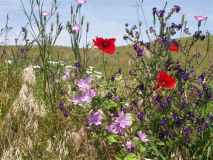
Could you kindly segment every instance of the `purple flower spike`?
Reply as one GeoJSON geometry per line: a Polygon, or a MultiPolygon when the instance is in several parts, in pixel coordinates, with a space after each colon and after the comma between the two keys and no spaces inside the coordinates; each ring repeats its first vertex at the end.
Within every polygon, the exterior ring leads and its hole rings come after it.
{"type": "Polygon", "coordinates": [[[191,142],[190,141],[188,137],[185,137],[185,141],[187,142],[191,142]]]}
{"type": "Polygon", "coordinates": [[[133,45],[134,49],[137,50],[137,43],[136,43],[134,44],[133,45]]]}
{"type": "Polygon", "coordinates": [[[211,93],[207,91],[206,94],[206,99],[209,100],[212,98],[212,94],[211,93]]]}
{"type": "Polygon", "coordinates": [[[26,30],[26,28],[24,27],[22,27],[22,32],[25,32],[26,30]]]}
{"type": "Polygon", "coordinates": [[[142,56],[143,54],[143,50],[137,50],[137,56],[142,56]]]}
{"type": "Polygon", "coordinates": [[[153,14],[157,13],[157,8],[155,7],[151,10],[153,10],[153,14]]]}
{"type": "Polygon", "coordinates": [[[22,54],[24,52],[24,48],[21,48],[20,51],[22,54]]]}
{"type": "Polygon", "coordinates": [[[183,134],[188,135],[190,131],[190,129],[189,128],[185,128],[187,129],[183,130],[183,134]]]}
{"type": "Polygon", "coordinates": [[[180,13],[178,12],[182,9],[178,6],[174,5],[174,7],[176,11],[176,13],[180,13]]]}
{"type": "Polygon", "coordinates": [[[176,113],[175,113],[170,116],[172,116],[174,120],[178,120],[179,119],[179,115],[176,113]]]}
{"type": "Polygon", "coordinates": [[[67,117],[68,116],[67,111],[64,111],[64,116],[67,117]]]}
{"type": "Polygon", "coordinates": [[[185,108],[189,107],[188,106],[186,102],[184,100],[182,103],[182,107],[185,108]]]}
{"type": "Polygon", "coordinates": [[[172,99],[172,97],[167,97],[167,102],[170,103],[171,103],[172,99]]]}
{"type": "Polygon", "coordinates": [[[164,119],[160,121],[161,126],[162,125],[166,125],[167,123],[165,119],[164,119]]]}
{"type": "Polygon", "coordinates": [[[145,85],[144,84],[141,84],[140,83],[139,88],[141,91],[145,89],[145,85]]]}
{"type": "Polygon", "coordinates": [[[111,100],[114,101],[118,101],[119,99],[119,97],[117,95],[116,97],[111,100]]]}
{"type": "Polygon", "coordinates": [[[59,105],[59,109],[63,109],[63,105],[64,107],[63,103],[60,103],[59,105]]]}
{"type": "Polygon", "coordinates": [[[136,117],[140,120],[145,116],[143,112],[139,112],[141,113],[136,117]]]}
{"type": "Polygon", "coordinates": [[[150,43],[149,42],[144,45],[148,48],[150,47],[150,43]]]}
{"type": "Polygon", "coordinates": [[[80,62],[76,62],[75,65],[78,69],[81,65],[81,62],[79,61],[80,62]]]}
{"type": "Polygon", "coordinates": [[[211,114],[209,117],[209,121],[212,122],[213,120],[213,116],[211,114]]]}
{"type": "Polygon", "coordinates": [[[133,100],[132,103],[133,105],[137,105],[137,100],[133,100]]]}
{"type": "Polygon", "coordinates": [[[161,140],[163,140],[165,136],[165,134],[163,133],[161,134],[160,134],[158,138],[161,140]]]}

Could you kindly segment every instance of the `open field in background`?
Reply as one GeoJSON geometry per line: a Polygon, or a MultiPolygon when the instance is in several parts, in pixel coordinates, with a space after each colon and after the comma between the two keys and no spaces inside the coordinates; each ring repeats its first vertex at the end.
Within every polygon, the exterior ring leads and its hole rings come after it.
{"type": "MultiPolygon", "coordinates": [[[[105,55],[107,62],[107,69],[108,75],[112,74],[120,68],[126,73],[127,75],[129,71],[128,64],[130,57],[131,54],[135,56],[136,52],[131,45],[131,47],[125,46],[117,46],[116,49],[115,53],[112,55],[105,54],[105,55]]],[[[71,47],[58,46],[54,46],[53,49],[53,53],[51,58],[50,59],[54,61],[63,61],[68,65],[73,65],[74,59],[74,55],[71,47]]],[[[89,64],[93,66],[95,70],[100,71],[102,67],[101,52],[96,48],[93,49],[90,49],[87,54],[90,60],[89,59],[89,64]]],[[[195,43],[196,44],[192,46],[189,58],[194,55],[197,55],[198,52],[202,56],[197,59],[199,60],[203,59],[203,58],[206,52],[207,41],[206,39],[203,41],[199,41],[195,43]]],[[[212,64],[213,62],[213,46],[210,50],[209,55],[205,57],[204,61],[196,72],[199,74],[209,68],[210,64],[212,64]]],[[[33,65],[40,65],[35,63],[34,63],[39,54],[39,51],[38,46],[33,46],[29,53],[28,52],[29,57],[31,57],[33,65]]],[[[0,50],[5,49],[6,49],[7,53],[11,56],[11,50],[16,51],[25,46],[0,46],[0,50]]],[[[172,52],[172,56],[174,59],[178,57],[181,53],[181,51],[177,52],[172,52]]],[[[181,65],[185,64],[185,57],[183,56],[181,60],[181,65]]],[[[184,39],[181,39],[183,46],[185,43],[186,38],[182,38],[184,39]]],[[[213,36],[211,36],[211,45],[213,42],[213,36]]],[[[5,59],[10,59],[10,57],[6,55],[5,59]]],[[[193,66],[194,64],[196,67],[196,60],[195,58],[193,66]]],[[[83,51],[81,48],[82,58],[83,56],[83,51]]]]}

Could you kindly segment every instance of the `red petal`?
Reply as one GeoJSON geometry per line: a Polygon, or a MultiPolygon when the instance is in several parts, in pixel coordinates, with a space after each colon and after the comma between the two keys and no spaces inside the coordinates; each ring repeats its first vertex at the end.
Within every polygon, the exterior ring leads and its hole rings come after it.
{"type": "Polygon", "coordinates": [[[156,89],[157,90],[161,87],[159,86],[161,85],[157,84],[156,89]]]}
{"type": "Polygon", "coordinates": [[[170,48],[170,51],[178,51],[180,47],[177,47],[175,43],[174,46],[173,44],[170,48]]]}
{"type": "Polygon", "coordinates": [[[176,80],[172,77],[171,76],[167,76],[166,78],[165,76],[165,83],[166,85],[162,87],[168,89],[176,88],[176,84],[177,84],[176,80]]]}
{"type": "Polygon", "coordinates": [[[163,83],[166,76],[168,76],[167,72],[163,71],[158,75],[158,83],[161,84],[163,83]]]}
{"type": "Polygon", "coordinates": [[[103,51],[104,48],[103,47],[104,39],[103,38],[99,38],[97,37],[95,41],[93,38],[94,45],[98,47],[99,49],[103,51]]]}
{"type": "Polygon", "coordinates": [[[95,46],[96,46],[101,50],[104,52],[108,53],[109,54],[113,54],[115,51],[115,46],[114,42],[117,40],[114,38],[107,39],[99,38],[97,36],[96,40],[93,40],[95,46]],[[104,42],[106,45],[106,47],[103,46],[104,42]]]}
{"type": "Polygon", "coordinates": [[[160,87],[168,89],[176,88],[176,85],[177,83],[175,79],[167,74],[167,72],[163,71],[158,75],[158,82],[160,87]]]}

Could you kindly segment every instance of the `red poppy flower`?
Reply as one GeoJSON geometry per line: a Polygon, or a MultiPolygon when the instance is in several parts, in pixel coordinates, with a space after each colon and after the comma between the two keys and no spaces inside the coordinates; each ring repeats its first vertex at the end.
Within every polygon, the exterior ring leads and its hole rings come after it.
{"type": "Polygon", "coordinates": [[[170,47],[170,51],[178,51],[180,47],[178,45],[178,48],[176,44],[175,44],[170,47]]]}
{"type": "Polygon", "coordinates": [[[108,53],[109,54],[113,54],[115,51],[115,46],[114,42],[117,40],[114,38],[107,39],[99,38],[97,37],[95,41],[93,38],[94,45],[98,47],[98,48],[104,52],[108,53]]]}
{"type": "Polygon", "coordinates": [[[167,89],[171,89],[176,88],[176,85],[177,83],[175,79],[167,74],[167,72],[163,71],[158,75],[158,85],[156,87],[157,90],[160,86],[161,87],[167,89]]]}

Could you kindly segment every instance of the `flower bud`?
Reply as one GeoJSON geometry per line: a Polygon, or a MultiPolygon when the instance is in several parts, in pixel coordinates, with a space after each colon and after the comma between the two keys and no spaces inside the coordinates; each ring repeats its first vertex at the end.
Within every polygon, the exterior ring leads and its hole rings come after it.
{"type": "Polygon", "coordinates": [[[89,23],[87,21],[87,25],[86,32],[90,31],[89,30],[89,23]]]}
{"type": "Polygon", "coordinates": [[[91,43],[91,48],[94,49],[94,42],[91,43]]]}
{"type": "Polygon", "coordinates": [[[73,14],[73,7],[71,5],[71,14],[73,14]]]}
{"type": "Polygon", "coordinates": [[[79,5],[76,7],[76,13],[78,13],[79,5]]]}
{"type": "Polygon", "coordinates": [[[53,24],[51,24],[51,32],[53,32],[53,24]]]}
{"type": "Polygon", "coordinates": [[[162,95],[164,98],[165,94],[165,91],[162,91],[162,95]]]}
{"type": "Polygon", "coordinates": [[[125,26],[128,27],[128,23],[125,23],[125,26]]]}
{"type": "Polygon", "coordinates": [[[140,35],[139,36],[137,33],[136,38],[139,39],[140,35]]]}
{"type": "Polygon", "coordinates": [[[142,24],[141,20],[140,22],[139,20],[139,26],[143,25],[142,24]]]}

